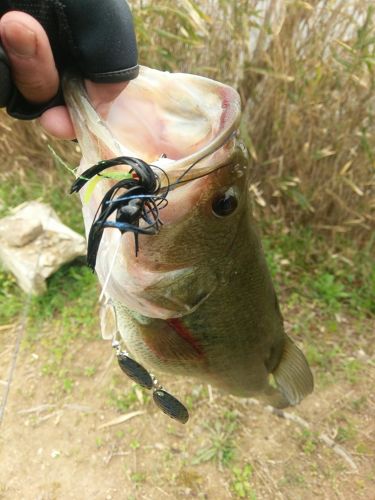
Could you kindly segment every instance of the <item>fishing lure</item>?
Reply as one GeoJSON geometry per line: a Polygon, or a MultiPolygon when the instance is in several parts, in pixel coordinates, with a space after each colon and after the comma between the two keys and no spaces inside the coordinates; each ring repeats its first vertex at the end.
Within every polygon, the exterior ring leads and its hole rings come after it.
{"type": "MultiPolygon", "coordinates": [[[[141,159],[123,156],[100,162],[86,170],[73,184],[71,188],[71,193],[79,192],[86,184],[96,176],[107,178],[114,177],[109,174],[103,174],[104,170],[119,165],[127,165],[131,167],[129,174],[124,174],[122,179],[109,189],[101,201],[89,232],[88,241],[87,262],[89,267],[94,271],[98,251],[104,228],[117,228],[122,234],[133,231],[135,239],[135,253],[139,252],[138,235],[143,234],[153,235],[159,231],[162,222],[159,216],[160,209],[166,206],[169,189],[168,175],[159,167],[153,166],[161,171],[167,180],[167,187],[162,189],[160,179],[151,166],[141,159]],[[108,220],[114,213],[116,220],[108,220]],[[141,220],[145,223],[140,227],[141,220]]],[[[139,385],[149,390],[153,390],[153,399],[155,403],[164,413],[182,423],[186,423],[189,418],[188,410],[180,401],[165,390],[153,375],[148,372],[143,366],[129,356],[127,352],[122,350],[120,343],[115,337],[112,342],[112,346],[115,350],[120,368],[128,377],[139,385]]]]}
{"type": "Polygon", "coordinates": [[[86,183],[96,176],[111,177],[101,173],[106,169],[119,165],[129,165],[131,177],[125,173],[123,178],[109,189],[100,203],[89,232],[88,241],[87,262],[89,267],[94,271],[98,251],[104,228],[117,228],[122,234],[133,231],[135,239],[135,251],[137,256],[139,249],[138,234],[154,235],[158,232],[162,223],[159,216],[159,210],[167,204],[167,199],[169,182],[167,174],[159,167],[153,166],[160,170],[167,179],[167,187],[161,191],[161,183],[158,175],[149,164],[138,158],[124,156],[101,161],[83,172],[71,186],[71,193],[78,193],[86,183]],[[115,220],[108,219],[115,213],[115,220]],[[141,219],[145,224],[140,226],[141,219]]]}
{"type": "Polygon", "coordinates": [[[127,376],[139,385],[149,390],[153,390],[153,399],[156,405],[167,415],[183,424],[187,422],[189,418],[189,414],[187,409],[180,401],[165,390],[154,376],[147,371],[144,367],[130,357],[129,354],[121,349],[121,343],[115,339],[112,342],[112,346],[115,350],[120,368],[127,376]]]}

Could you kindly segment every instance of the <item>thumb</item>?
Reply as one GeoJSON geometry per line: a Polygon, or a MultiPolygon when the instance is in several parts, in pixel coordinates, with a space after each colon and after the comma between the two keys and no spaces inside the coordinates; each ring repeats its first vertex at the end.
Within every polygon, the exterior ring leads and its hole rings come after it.
{"type": "Polygon", "coordinates": [[[59,82],[59,78],[50,46],[48,38],[42,26],[31,16],[22,12],[15,11],[5,14],[0,21],[0,34],[1,40],[10,61],[13,81],[20,92],[30,103],[40,103],[49,101],[55,96],[58,90],[59,82]]]}
{"type": "MultiPolygon", "coordinates": [[[[47,133],[61,139],[71,139],[75,138],[74,126],[70,118],[67,108],[64,106],[59,106],[46,110],[38,120],[47,133]]],[[[86,79],[85,83],[88,95],[91,103],[101,117],[105,119],[112,102],[125,87],[129,83],[127,82],[112,84],[96,84],[86,79]]]]}

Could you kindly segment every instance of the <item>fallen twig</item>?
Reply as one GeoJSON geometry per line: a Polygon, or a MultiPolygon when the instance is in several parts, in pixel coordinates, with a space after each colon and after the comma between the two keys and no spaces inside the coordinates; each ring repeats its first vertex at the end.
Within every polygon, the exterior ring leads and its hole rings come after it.
{"type": "MultiPolygon", "coordinates": [[[[338,455],[345,460],[354,471],[358,471],[358,468],[354,461],[348,452],[342,447],[336,443],[324,433],[318,433],[318,439],[322,442],[328,446],[338,455]]],[[[270,406],[266,406],[266,410],[279,417],[293,422],[306,429],[311,429],[311,425],[307,421],[296,415],[282,410],[276,409],[270,406]]]]}
{"type": "Polygon", "coordinates": [[[102,429],[121,424],[135,417],[142,415],[146,413],[145,411],[135,411],[121,416],[106,423],[99,426],[98,430],[102,429]]]}
{"type": "Polygon", "coordinates": [[[51,413],[50,413],[41,417],[39,417],[39,422],[43,422],[47,420],[48,420],[53,417],[57,417],[58,419],[59,420],[63,413],[63,411],[59,410],[56,411],[51,413]]]}
{"type": "Polygon", "coordinates": [[[209,399],[209,403],[212,404],[214,400],[212,387],[209,383],[207,386],[209,399]]]}
{"type": "Polygon", "coordinates": [[[63,408],[66,409],[79,412],[86,413],[90,413],[95,411],[93,408],[87,405],[83,405],[72,403],[68,403],[63,405],[63,408]]]}
{"type": "Polygon", "coordinates": [[[13,323],[11,324],[1,325],[0,327],[0,331],[5,331],[11,329],[15,327],[17,323],[13,323]]]}
{"type": "Polygon", "coordinates": [[[105,465],[108,466],[111,461],[113,457],[120,456],[126,456],[131,454],[131,452],[130,451],[122,452],[121,451],[115,452],[113,446],[109,454],[108,455],[104,460],[105,465]]]}
{"type": "Polygon", "coordinates": [[[56,407],[56,404],[44,404],[26,409],[20,410],[16,413],[23,415],[33,413],[40,413],[42,412],[56,407]]]}
{"type": "Polygon", "coordinates": [[[357,471],[358,469],[357,465],[355,463],[349,454],[349,453],[344,450],[341,446],[337,444],[330,438],[325,434],[323,433],[319,435],[319,440],[321,441],[331,448],[334,452],[340,456],[349,464],[352,469],[352,470],[357,471]]]}
{"type": "Polygon", "coordinates": [[[290,413],[284,411],[273,407],[271,406],[266,406],[265,409],[269,412],[279,417],[293,422],[298,424],[300,426],[306,428],[310,428],[310,424],[308,422],[297,415],[290,413]]]}

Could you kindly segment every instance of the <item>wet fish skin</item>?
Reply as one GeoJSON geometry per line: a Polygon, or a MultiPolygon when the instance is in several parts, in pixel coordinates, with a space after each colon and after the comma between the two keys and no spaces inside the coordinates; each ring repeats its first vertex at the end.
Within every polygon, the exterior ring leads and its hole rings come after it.
{"type": "MultiPolygon", "coordinates": [[[[130,83],[127,90],[143,103],[149,98],[144,90],[151,81],[161,112],[161,134],[175,136],[181,126],[181,138],[185,135],[180,116],[188,126],[189,137],[194,137],[194,122],[188,123],[190,108],[195,107],[191,118],[197,119],[203,98],[212,88],[211,105],[220,106],[221,111],[210,116],[210,107],[197,128],[197,148],[189,156],[178,159],[165,167],[172,182],[198,157],[203,159],[190,173],[190,181],[169,192],[169,204],[160,214],[164,224],[158,234],[153,236],[139,236],[139,256],[134,255],[133,235],[123,235],[119,254],[109,278],[107,292],[114,304],[119,329],[128,349],[136,360],[152,371],[192,376],[203,382],[207,382],[238,396],[255,396],[278,408],[297,404],[313,390],[313,377],[304,356],[286,334],[276,295],[252,216],[248,189],[249,171],[247,155],[235,133],[240,116],[239,98],[234,91],[216,82],[189,76],[168,77],[152,70],[142,69],[140,78],[130,83]],[[238,204],[232,214],[221,217],[212,212],[215,201],[226,193],[235,198],[238,204]],[[220,128],[207,145],[199,134],[210,129],[210,120],[215,121],[221,112],[220,128]],[[177,84],[175,92],[179,92],[178,82],[182,83],[180,100],[163,90],[168,83],[168,90],[175,77],[177,84]],[[177,121],[168,128],[172,111],[177,121]],[[274,377],[276,387],[270,384],[270,374],[274,377]],[[167,101],[163,115],[163,98],[167,101]]],[[[84,165],[123,153],[116,137],[131,138],[131,131],[123,134],[122,127],[126,127],[126,116],[111,127],[111,110],[106,117],[98,118],[79,86],[70,85],[65,94],[66,100],[70,105],[84,157],[84,165]]],[[[99,251],[97,271],[102,285],[106,280],[116,239],[112,230],[105,230],[99,251]]],[[[83,207],[87,231],[101,198],[112,184],[110,180],[99,183],[88,205],[83,207]]],[[[145,156],[150,155],[145,141],[145,156]]],[[[137,135],[134,148],[138,147],[139,139],[137,135]]],[[[132,98],[126,97],[127,106],[132,98]]]]}

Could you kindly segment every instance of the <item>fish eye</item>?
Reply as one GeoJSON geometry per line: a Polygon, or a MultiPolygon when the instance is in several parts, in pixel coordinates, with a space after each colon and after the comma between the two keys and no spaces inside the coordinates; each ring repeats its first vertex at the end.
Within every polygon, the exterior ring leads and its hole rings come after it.
{"type": "Polygon", "coordinates": [[[231,187],[230,189],[214,198],[212,205],[212,210],[215,215],[219,217],[224,217],[229,215],[233,213],[236,209],[238,205],[238,198],[234,190],[231,187]]]}

